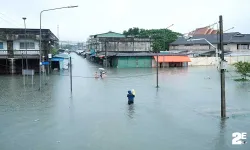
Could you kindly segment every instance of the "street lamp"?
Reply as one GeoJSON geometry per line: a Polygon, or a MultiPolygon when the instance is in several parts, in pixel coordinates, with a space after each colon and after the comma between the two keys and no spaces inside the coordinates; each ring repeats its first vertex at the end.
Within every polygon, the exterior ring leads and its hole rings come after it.
{"type": "Polygon", "coordinates": [[[25,34],[25,42],[23,43],[25,43],[26,57],[26,70],[28,70],[28,66],[27,53],[27,42],[26,29],[26,24],[25,20],[26,22],[26,17],[21,18],[24,20],[25,34]]]}
{"type": "MultiPolygon", "coordinates": [[[[156,88],[159,88],[158,81],[158,76],[159,72],[158,74],[159,70],[158,67],[159,69],[159,64],[158,59],[159,61],[159,51],[157,51],[157,83],[156,88]]],[[[164,52],[166,50],[165,43],[165,34],[166,36],[165,30],[173,26],[175,24],[172,24],[165,29],[164,30],[163,42],[164,46],[164,52]]]]}
{"type": "Polygon", "coordinates": [[[39,51],[40,55],[39,60],[40,61],[39,64],[39,69],[40,83],[40,88],[39,88],[41,91],[41,64],[42,66],[41,62],[42,64],[41,60],[42,59],[41,56],[42,58],[41,50],[41,41],[42,37],[41,28],[41,23],[42,13],[46,11],[51,11],[61,9],[70,8],[74,8],[79,6],[67,6],[65,7],[55,8],[43,10],[40,12],[40,34],[39,47],[39,51]]]}

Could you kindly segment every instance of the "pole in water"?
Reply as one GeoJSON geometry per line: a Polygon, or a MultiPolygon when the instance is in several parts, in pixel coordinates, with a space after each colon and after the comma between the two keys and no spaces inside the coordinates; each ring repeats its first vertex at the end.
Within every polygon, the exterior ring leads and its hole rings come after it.
{"type": "Polygon", "coordinates": [[[223,37],[223,21],[222,16],[219,16],[219,21],[220,31],[219,29],[220,37],[220,45],[221,55],[220,53],[221,63],[220,61],[221,65],[220,72],[221,74],[220,73],[221,79],[221,118],[226,118],[226,107],[225,92],[225,71],[223,66],[222,65],[223,64],[225,60],[224,59],[224,52],[223,37]]]}
{"type": "Polygon", "coordinates": [[[70,84],[71,94],[72,92],[72,60],[70,56],[70,84]]]}
{"type": "Polygon", "coordinates": [[[157,63],[156,61],[157,65],[157,83],[156,88],[159,88],[158,81],[158,60],[159,58],[158,57],[159,55],[157,51],[157,63]]]}

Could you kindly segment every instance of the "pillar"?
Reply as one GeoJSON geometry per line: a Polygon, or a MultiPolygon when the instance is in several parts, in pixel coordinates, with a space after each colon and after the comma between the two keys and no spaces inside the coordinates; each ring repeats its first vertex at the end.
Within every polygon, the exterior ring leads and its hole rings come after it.
{"type": "Polygon", "coordinates": [[[15,60],[14,58],[10,58],[9,61],[10,62],[9,65],[10,63],[9,69],[11,74],[15,74],[16,73],[16,69],[15,60]]]}

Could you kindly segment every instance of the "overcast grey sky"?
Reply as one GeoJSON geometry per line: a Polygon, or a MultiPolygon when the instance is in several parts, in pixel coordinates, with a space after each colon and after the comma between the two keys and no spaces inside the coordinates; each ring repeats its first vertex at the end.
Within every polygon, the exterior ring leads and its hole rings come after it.
{"type": "Polygon", "coordinates": [[[54,34],[57,35],[57,25],[59,25],[59,34],[60,40],[81,41],[85,41],[89,35],[101,33],[111,31],[123,33],[121,32],[131,27],[136,27],[148,29],[157,28],[163,28],[173,24],[175,25],[169,29],[183,33],[187,33],[196,28],[208,25],[218,21],[219,15],[223,15],[224,23],[224,29],[235,27],[232,31],[237,31],[243,33],[250,33],[250,0],[170,0],[90,0],[20,0],[14,0],[10,1],[1,0],[2,2],[0,8],[0,27],[23,27],[23,22],[22,17],[27,17],[27,28],[39,28],[39,14],[41,10],[46,9],[71,5],[78,5],[78,8],[53,11],[43,13],[42,22],[42,27],[45,28],[51,29],[54,34]]]}

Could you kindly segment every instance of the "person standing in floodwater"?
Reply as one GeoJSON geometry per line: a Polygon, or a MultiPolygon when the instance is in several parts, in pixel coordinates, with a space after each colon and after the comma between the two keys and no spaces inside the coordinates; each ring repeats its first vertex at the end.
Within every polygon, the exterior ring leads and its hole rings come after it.
{"type": "Polygon", "coordinates": [[[95,78],[98,78],[99,77],[97,71],[95,74],[95,78]]]}
{"type": "Polygon", "coordinates": [[[103,73],[104,72],[100,71],[100,77],[103,78],[103,73]]]}
{"type": "Polygon", "coordinates": [[[130,90],[129,90],[127,95],[128,99],[128,105],[130,105],[134,103],[134,99],[135,95],[134,96],[130,90]]]}

